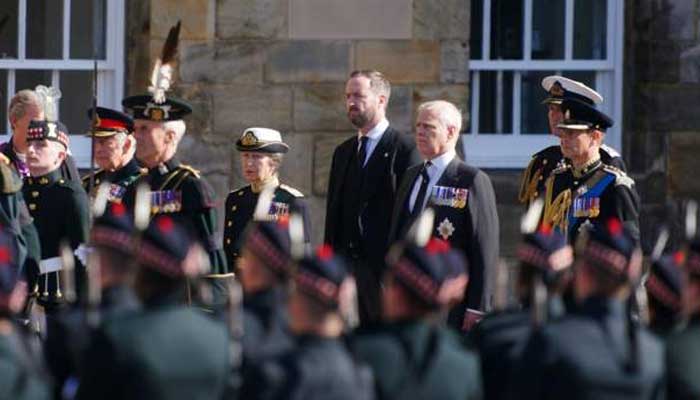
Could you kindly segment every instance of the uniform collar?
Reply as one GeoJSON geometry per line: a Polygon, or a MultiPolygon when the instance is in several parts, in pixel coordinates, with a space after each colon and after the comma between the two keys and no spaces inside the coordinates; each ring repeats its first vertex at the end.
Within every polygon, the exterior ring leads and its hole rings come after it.
{"type": "Polygon", "coordinates": [[[33,185],[44,186],[52,184],[56,182],[62,183],[64,180],[61,173],[61,169],[60,167],[44,175],[37,177],[31,177],[27,178],[28,185],[33,185]]]}
{"type": "Polygon", "coordinates": [[[173,171],[179,167],[180,162],[174,157],[169,160],[160,164],[157,166],[151,169],[151,172],[154,172],[158,175],[165,175],[173,171]]]}
{"type": "Polygon", "coordinates": [[[581,178],[588,175],[598,169],[602,164],[600,157],[598,156],[590,161],[580,168],[576,168],[572,166],[572,172],[575,178],[581,178]]]}
{"type": "Polygon", "coordinates": [[[120,168],[109,174],[109,180],[113,182],[118,182],[128,178],[140,172],[140,168],[138,164],[133,157],[127,164],[120,168]]]}
{"type": "Polygon", "coordinates": [[[266,188],[270,187],[275,188],[279,186],[279,180],[277,176],[278,175],[273,175],[273,176],[266,180],[266,181],[251,183],[251,186],[250,184],[251,190],[255,193],[259,193],[266,188]]]}

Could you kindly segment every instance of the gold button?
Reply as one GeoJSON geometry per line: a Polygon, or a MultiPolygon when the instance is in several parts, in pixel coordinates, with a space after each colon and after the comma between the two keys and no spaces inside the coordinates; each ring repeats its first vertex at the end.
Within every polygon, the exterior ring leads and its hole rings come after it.
{"type": "Polygon", "coordinates": [[[546,159],[543,160],[543,165],[546,165],[548,162],[548,160],[546,159]]]}
{"type": "Polygon", "coordinates": [[[31,196],[35,198],[39,196],[39,192],[37,191],[32,191],[31,194],[31,196]]]}
{"type": "Polygon", "coordinates": [[[231,239],[229,237],[228,239],[227,237],[226,242],[227,245],[231,243],[231,239]]]}
{"type": "Polygon", "coordinates": [[[29,209],[33,211],[34,210],[36,210],[37,206],[36,204],[32,203],[29,204],[29,209]]]}
{"type": "Polygon", "coordinates": [[[98,178],[95,182],[96,185],[99,185],[100,184],[100,180],[98,178]]]}
{"type": "Polygon", "coordinates": [[[241,196],[243,195],[243,191],[242,190],[238,192],[238,195],[241,196]]]}
{"type": "Polygon", "coordinates": [[[232,221],[228,221],[227,224],[228,227],[231,227],[232,225],[232,221]]]}
{"type": "Polygon", "coordinates": [[[232,206],[231,210],[234,211],[238,210],[237,209],[237,206],[235,205],[233,206],[232,206]]]}
{"type": "Polygon", "coordinates": [[[59,182],[61,184],[65,183],[64,179],[60,179],[59,182]]]}

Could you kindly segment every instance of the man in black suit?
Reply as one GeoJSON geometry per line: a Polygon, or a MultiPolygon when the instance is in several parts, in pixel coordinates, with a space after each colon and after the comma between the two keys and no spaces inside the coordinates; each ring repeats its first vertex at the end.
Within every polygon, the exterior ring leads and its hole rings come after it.
{"type": "Polygon", "coordinates": [[[404,236],[415,219],[425,207],[434,207],[435,213],[433,235],[450,242],[452,247],[462,250],[467,257],[470,274],[470,281],[464,302],[450,311],[449,325],[462,330],[466,308],[485,309],[489,307],[490,285],[497,260],[499,247],[499,228],[495,197],[491,181],[484,172],[466,164],[456,156],[455,147],[460,133],[462,118],[460,111],[450,102],[437,100],[421,104],[418,109],[415,136],[418,150],[425,162],[408,169],[401,183],[393,210],[390,239],[397,240],[404,236]]]}
{"type": "Polygon", "coordinates": [[[331,245],[334,250],[347,258],[355,275],[358,291],[360,322],[365,323],[377,321],[381,313],[379,285],[384,267],[384,257],[389,245],[388,239],[391,211],[398,186],[407,168],[420,162],[420,158],[410,137],[402,134],[390,127],[385,115],[390,93],[390,83],[379,71],[353,71],[346,85],[346,111],[351,122],[358,130],[358,134],[343,142],[334,150],[328,188],[325,233],[325,242],[331,245]]]}

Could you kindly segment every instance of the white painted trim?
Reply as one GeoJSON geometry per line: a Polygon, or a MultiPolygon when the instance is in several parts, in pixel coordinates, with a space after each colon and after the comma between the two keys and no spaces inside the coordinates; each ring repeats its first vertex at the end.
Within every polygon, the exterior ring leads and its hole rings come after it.
{"type": "Polygon", "coordinates": [[[624,1],[615,1],[615,19],[613,25],[616,29],[615,36],[615,43],[612,52],[609,47],[608,56],[612,58],[615,65],[614,76],[614,88],[615,98],[613,99],[614,109],[613,115],[616,117],[616,127],[617,133],[610,142],[613,147],[622,153],[622,135],[624,131],[623,89],[624,34],[624,1]]]}
{"type": "Polygon", "coordinates": [[[64,0],[63,15],[63,34],[62,59],[66,60],[70,59],[70,37],[71,29],[70,31],[71,15],[71,0],[64,0]]]}
{"type": "Polygon", "coordinates": [[[483,17],[482,30],[482,60],[489,60],[490,58],[491,19],[491,0],[484,0],[483,8],[483,12],[482,19],[483,17]]]}
{"type": "Polygon", "coordinates": [[[572,60],[568,61],[562,60],[532,60],[528,61],[522,60],[492,60],[488,61],[478,60],[471,60],[469,64],[470,70],[546,70],[550,70],[554,71],[559,70],[612,70],[616,67],[612,61],[604,60],[572,60]]]}
{"type": "Polygon", "coordinates": [[[522,76],[520,71],[513,71],[513,86],[512,90],[513,100],[512,127],[514,136],[520,136],[521,132],[521,115],[522,111],[521,108],[522,84],[522,76]]]}
{"type": "Polygon", "coordinates": [[[471,76],[471,84],[472,88],[471,91],[472,101],[470,113],[471,123],[471,134],[474,136],[478,135],[480,122],[479,117],[480,91],[480,75],[479,71],[474,71],[471,76]]]}
{"type": "Polygon", "coordinates": [[[533,19],[533,0],[524,0],[523,31],[523,59],[527,61],[531,60],[532,50],[532,41],[533,19]]]}
{"type": "Polygon", "coordinates": [[[557,143],[556,137],[552,135],[521,135],[516,138],[512,135],[482,134],[477,136],[471,135],[463,135],[461,136],[466,161],[472,165],[484,168],[522,168],[527,165],[533,154],[546,147],[557,143]]]}
{"type": "Polygon", "coordinates": [[[19,0],[18,7],[18,60],[24,60],[26,56],[26,29],[27,7],[26,0],[19,0]]]}
{"type": "Polygon", "coordinates": [[[574,37],[574,20],[575,22],[574,13],[574,0],[566,0],[565,7],[565,60],[569,61],[573,59],[573,49],[574,45],[573,41],[574,37]]]}

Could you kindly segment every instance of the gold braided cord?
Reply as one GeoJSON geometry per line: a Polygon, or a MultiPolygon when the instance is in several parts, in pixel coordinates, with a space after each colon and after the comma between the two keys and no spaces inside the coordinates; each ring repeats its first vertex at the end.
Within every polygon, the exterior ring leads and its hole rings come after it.
{"type": "Polygon", "coordinates": [[[568,189],[558,194],[556,198],[552,201],[553,192],[554,176],[550,176],[546,182],[546,188],[545,207],[544,211],[543,222],[553,227],[559,227],[562,232],[566,232],[568,227],[568,220],[567,215],[572,202],[571,190],[568,189]]]}
{"type": "Polygon", "coordinates": [[[536,196],[536,191],[538,182],[542,174],[542,168],[538,169],[533,174],[533,170],[536,159],[532,159],[528,165],[522,176],[520,189],[518,198],[519,202],[523,204],[527,204],[531,202],[536,196]]]}

